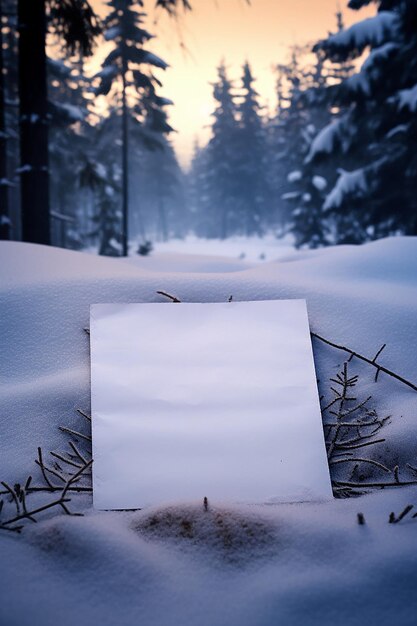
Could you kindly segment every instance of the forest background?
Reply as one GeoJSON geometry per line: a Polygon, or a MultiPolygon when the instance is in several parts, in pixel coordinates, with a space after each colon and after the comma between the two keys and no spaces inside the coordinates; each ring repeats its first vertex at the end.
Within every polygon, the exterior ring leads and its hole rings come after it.
{"type": "MultiPolygon", "coordinates": [[[[332,32],[318,41],[300,41],[290,46],[284,59],[277,43],[277,62],[271,67],[268,104],[259,90],[250,58],[242,58],[241,68],[229,68],[227,56],[219,60],[205,106],[206,123],[196,137],[193,153],[185,166],[175,150],[183,128],[174,129],[171,120],[181,89],[165,94],[164,77],[176,69],[152,50],[170,28],[187,57],[187,21],[189,12],[198,11],[199,0],[177,0],[88,2],[84,0],[1,0],[0,85],[0,238],[36,242],[115,256],[150,252],[153,243],[192,234],[204,238],[227,238],[235,235],[289,237],[296,247],[316,247],[347,243],[357,244],[387,236],[417,233],[416,205],[417,7],[416,0],[350,0],[346,9],[336,5],[329,15],[332,32]]],[[[242,11],[253,16],[253,36],[261,39],[264,27],[260,17],[278,24],[279,3],[252,2],[228,1],[218,2],[218,21],[233,19],[237,32],[242,11]]],[[[184,79],[192,90],[198,65],[184,79]]]]}

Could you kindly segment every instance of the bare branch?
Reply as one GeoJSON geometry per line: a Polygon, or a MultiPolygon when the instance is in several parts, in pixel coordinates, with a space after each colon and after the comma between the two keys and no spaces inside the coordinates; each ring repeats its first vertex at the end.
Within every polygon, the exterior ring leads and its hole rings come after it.
{"type": "Polygon", "coordinates": [[[181,299],[180,301],[176,296],[174,296],[164,291],[160,290],[159,289],[156,293],[165,297],[171,300],[172,302],[177,303],[181,303],[181,299]]]}
{"type": "Polygon", "coordinates": [[[85,418],[90,422],[91,422],[91,416],[87,414],[87,413],[82,410],[78,408],[76,410],[79,414],[85,418]]]}
{"type": "Polygon", "coordinates": [[[371,459],[359,458],[347,458],[345,459],[338,459],[329,461],[329,465],[333,465],[341,463],[348,462],[366,463],[374,465],[378,467],[384,471],[391,474],[391,470],[382,464],[376,461],[371,459]]]}
{"type": "MultiPolygon", "coordinates": [[[[311,336],[334,348],[344,351],[351,355],[351,358],[355,357],[375,367],[380,371],[403,383],[415,391],[417,391],[417,385],[409,381],[408,380],[385,367],[376,363],[374,359],[370,359],[356,352],[345,346],[339,345],[317,334],[318,333],[311,332],[311,336]]],[[[379,353],[383,350],[381,349],[379,353]]]]}
{"type": "Polygon", "coordinates": [[[80,438],[88,441],[91,442],[92,440],[91,436],[75,431],[69,428],[60,426],[59,429],[63,432],[65,432],[77,438],[80,438]]]}

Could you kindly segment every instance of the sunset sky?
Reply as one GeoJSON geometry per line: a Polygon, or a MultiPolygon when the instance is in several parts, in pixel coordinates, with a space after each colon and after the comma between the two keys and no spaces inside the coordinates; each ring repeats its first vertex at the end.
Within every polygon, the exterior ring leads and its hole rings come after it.
{"type": "MultiPolygon", "coordinates": [[[[275,64],[285,62],[290,45],[314,42],[335,28],[335,14],[339,3],[335,0],[251,0],[250,6],[243,0],[190,0],[194,11],[184,14],[179,23],[153,10],[154,0],[145,0],[145,6],[148,13],[147,29],[158,37],[148,45],[150,50],[164,58],[171,66],[161,77],[163,81],[163,95],[174,100],[175,106],[171,108],[171,123],[178,132],[171,136],[181,163],[186,166],[191,158],[195,137],[203,144],[209,137],[210,114],[213,109],[210,82],[215,80],[217,67],[221,59],[225,59],[230,78],[236,79],[238,87],[242,64],[246,59],[250,62],[262,103],[271,108],[275,106],[275,77],[272,69],[275,64]]],[[[357,12],[346,9],[347,0],[340,3],[347,25],[374,13],[374,6],[357,12]]],[[[96,0],[92,3],[101,14],[106,11],[105,1],[96,0]]]]}

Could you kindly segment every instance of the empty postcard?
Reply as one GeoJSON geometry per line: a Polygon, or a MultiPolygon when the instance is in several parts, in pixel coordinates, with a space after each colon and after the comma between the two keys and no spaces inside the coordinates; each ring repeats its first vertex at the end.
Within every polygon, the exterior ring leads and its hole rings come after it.
{"type": "Polygon", "coordinates": [[[170,502],[197,501],[246,503],[287,502],[328,499],[332,497],[305,300],[280,300],[275,301],[207,303],[97,304],[91,306],[91,361],[94,506],[99,509],[131,509],[170,502]]]}

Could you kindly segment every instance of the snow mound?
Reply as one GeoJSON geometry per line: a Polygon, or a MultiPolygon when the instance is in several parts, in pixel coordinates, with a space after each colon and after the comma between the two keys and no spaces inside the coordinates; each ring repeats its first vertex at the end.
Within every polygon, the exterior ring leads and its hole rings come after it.
{"type": "MultiPolygon", "coordinates": [[[[278,623],[308,626],[340,623],[347,626],[370,624],[414,626],[417,609],[417,525],[411,513],[398,524],[387,524],[391,510],[397,515],[409,504],[417,505],[417,490],[413,487],[382,491],[360,498],[317,504],[218,507],[216,503],[180,503],[141,512],[93,513],[89,496],[73,498],[86,513],[83,518],[45,512],[38,524],[28,524],[22,537],[0,534],[2,553],[0,564],[3,596],[0,611],[2,623],[19,626],[90,624],[132,626],[140,622],[145,626],[272,626],[278,623]],[[357,524],[357,512],[365,514],[365,526],[357,524]]],[[[417,238],[396,237],[361,246],[346,246],[296,253],[279,249],[279,260],[250,264],[235,258],[198,257],[170,254],[127,261],[14,242],[0,242],[1,421],[2,445],[0,480],[23,483],[29,474],[40,480],[33,462],[38,445],[46,451],[64,449],[68,438],[57,426],[81,429],[75,408],[88,410],[90,389],[88,328],[90,303],[111,302],[169,302],[155,292],[161,289],[192,302],[265,299],[306,298],[312,332],[373,358],[383,343],[387,344],[378,361],[411,381],[417,382],[416,337],[417,297],[417,238]]],[[[395,479],[391,467],[413,462],[417,447],[416,392],[381,372],[376,383],[374,368],[355,359],[348,363],[351,373],[359,376],[358,398],[372,396],[371,407],[382,417],[392,415],[382,432],[384,440],[375,446],[377,458],[388,465],[387,481],[395,479]]],[[[313,339],[318,385],[326,398],[331,395],[329,378],[334,378],[349,355],[313,339]]],[[[371,468],[365,478],[372,478],[371,468]]]]}
{"type": "Polygon", "coordinates": [[[228,528],[218,533],[216,523],[204,520],[205,512],[196,505],[179,505],[146,513],[91,513],[82,518],[59,517],[31,526],[25,538],[2,541],[2,623],[20,626],[55,626],[58,614],[61,626],[98,624],[105,626],[121,625],[168,626],[274,626],[278,623],[294,626],[325,626],[337,623],[347,626],[369,624],[414,626],[417,603],[415,589],[417,582],[416,566],[417,537],[415,521],[387,524],[390,511],[400,512],[407,503],[417,501],[417,490],[409,488],[400,492],[378,493],[364,498],[319,505],[287,505],[249,508],[220,510],[228,528]],[[196,535],[190,539],[189,526],[182,527],[182,521],[191,521],[196,535]],[[155,514],[161,522],[159,531],[153,530],[152,521],[155,514]],[[365,525],[357,525],[357,512],[363,512],[365,525]]]}
{"type": "Polygon", "coordinates": [[[203,504],[199,505],[170,506],[135,515],[131,526],[136,532],[152,541],[160,541],[176,547],[190,554],[208,553],[209,558],[232,564],[242,564],[248,561],[252,563],[255,557],[260,558],[276,553],[277,535],[276,530],[270,520],[264,518],[255,507],[245,510],[236,508],[214,507],[209,506],[206,511],[203,504]]]}

